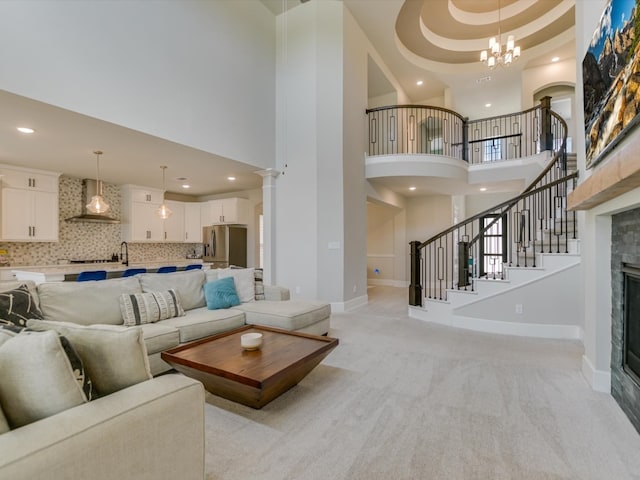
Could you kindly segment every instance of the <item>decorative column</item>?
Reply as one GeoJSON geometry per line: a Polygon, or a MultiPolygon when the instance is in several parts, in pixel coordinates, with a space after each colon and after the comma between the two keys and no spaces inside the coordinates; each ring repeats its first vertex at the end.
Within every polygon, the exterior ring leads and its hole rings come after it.
{"type": "Polygon", "coordinates": [[[280,171],[271,168],[254,172],[263,178],[263,273],[263,280],[265,284],[271,285],[275,284],[275,274],[274,270],[275,264],[275,221],[276,179],[280,173],[280,171]]]}

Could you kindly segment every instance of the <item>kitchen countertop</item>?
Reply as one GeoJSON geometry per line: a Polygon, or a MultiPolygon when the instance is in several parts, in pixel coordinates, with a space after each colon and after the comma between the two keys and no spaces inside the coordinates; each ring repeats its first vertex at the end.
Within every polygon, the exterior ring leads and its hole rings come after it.
{"type": "Polygon", "coordinates": [[[119,277],[121,272],[125,271],[126,269],[139,267],[148,269],[152,271],[162,266],[171,265],[175,265],[179,269],[187,265],[196,263],[203,264],[203,269],[208,269],[211,264],[203,263],[202,259],[183,259],[179,260],[172,260],[149,262],[132,262],[127,266],[119,262],[114,262],[53,265],[29,266],[20,266],[2,267],[2,270],[10,270],[17,280],[32,280],[37,284],[45,282],[57,281],[74,280],[79,273],[83,271],[106,270],[109,278],[119,277]]]}

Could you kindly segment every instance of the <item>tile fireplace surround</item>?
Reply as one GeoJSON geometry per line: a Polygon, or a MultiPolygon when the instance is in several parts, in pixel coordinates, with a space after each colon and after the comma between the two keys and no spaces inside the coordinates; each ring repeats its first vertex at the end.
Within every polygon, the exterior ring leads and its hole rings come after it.
{"type": "Polygon", "coordinates": [[[637,430],[640,432],[640,386],[623,369],[623,349],[624,313],[623,308],[624,300],[623,275],[622,270],[623,264],[629,264],[640,265],[640,207],[612,216],[611,260],[612,290],[612,311],[611,315],[612,333],[611,372],[611,393],[637,430]]]}

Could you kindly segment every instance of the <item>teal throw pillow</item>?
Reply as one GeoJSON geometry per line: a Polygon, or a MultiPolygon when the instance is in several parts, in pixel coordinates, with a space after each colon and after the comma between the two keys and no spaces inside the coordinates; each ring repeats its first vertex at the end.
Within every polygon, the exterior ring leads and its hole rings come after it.
{"type": "Polygon", "coordinates": [[[224,278],[208,282],[204,285],[204,289],[207,308],[211,310],[229,308],[235,306],[240,305],[240,300],[236,291],[234,279],[233,277],[226,277],[224,278]]]}

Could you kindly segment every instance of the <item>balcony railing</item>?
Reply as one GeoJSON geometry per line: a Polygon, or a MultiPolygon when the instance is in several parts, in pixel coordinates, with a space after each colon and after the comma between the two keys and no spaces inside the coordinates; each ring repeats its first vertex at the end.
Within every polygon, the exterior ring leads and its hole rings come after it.
{"type": "Polygon", "coordinates": [[[443,108],[416,105],[398,106],[383,107],[367,110],[369,121],[369,155],[416,154],[427,154],[442,155],[462,159],[464,155],[464,145],[465,119],[457,113],[443,108]]]}
{"type": "Polygon", "coordinates": [[[522,112],[469,121],[456,112],[439,107],[412,105],[383,107],[367,110],[369,130],[369,156],[412,154],[423,154],[440,155],[466,161],[475,164],[520,158],[535,155],[545,150],[557,150],[563,140],[563,127],[555,116],[552,117],[548,101],[544,101],[540,105],[522,112]]]}

